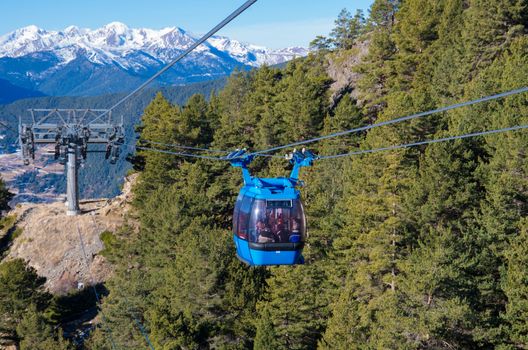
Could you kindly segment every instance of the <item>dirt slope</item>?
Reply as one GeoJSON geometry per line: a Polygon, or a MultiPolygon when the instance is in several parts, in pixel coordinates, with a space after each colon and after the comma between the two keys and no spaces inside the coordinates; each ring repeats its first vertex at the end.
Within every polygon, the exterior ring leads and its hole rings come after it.
{"type": "Polygon", "coordinates": [[[122,225],[130,210],[131,192],[132,183],[136,180],[134,175],[125,180],[123,192],[120,196],[111,199],[93,200],[81,202],[82,215],[72,217],[66,216],[65,204],[61,202],[46,204],[32,204],[28,203],[20,204],[10,213],[17,216],[17,226],[23,230],[22,234],[17,237],[10,248],[6,259],[21,258],[25,260],[37,270],[38,274],[47,278],[46,287],[51,293],[64,293],[72,289],[77,288],[79,283],[86,285],[103,282],[112,274],[112,268],[102,255],[98,255],[104,247],[99,235],[106,230],[114,232],[122,225]],[[82,238],[87,257],[88,268],[80,245],[79,232],[82,238]]]}

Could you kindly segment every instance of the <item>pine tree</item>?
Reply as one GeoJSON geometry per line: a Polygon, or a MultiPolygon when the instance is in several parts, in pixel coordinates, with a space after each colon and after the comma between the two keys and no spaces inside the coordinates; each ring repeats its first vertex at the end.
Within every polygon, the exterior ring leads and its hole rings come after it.
{"type": "Polygon", "coordinates": [[[323,271],[310,265],[294,267],[279,267],[274,269],[273,274],[268,280],[269,289],[263,297],[264,301],[258,304],[259,318],[257,332],[260,338],[255,347],[261,348],[272,343],[276,349],[302,349],[315,347],[324,327],[326,315],[325,305],[327,305],[326,297],[317,292],[325,278],[323,271]],[[271,336],[275,336],[275,340],[271,341],[271,336]]]}
{"type": "Polygon", "coordinates": [[[526,2],[519,0],[508,1],[504,0],[477,0],[472,2],[466,13],[465,30],[462,35],[466,46],[465,50],[468,54],[465,59],[469,66],[469,71],[467,74],[477,75],[479,70],[483,69],[500,56],[507,44],[516,38],[522,36],[526,33],[527,13],[526,2]]]}
{"type": "Polygon", "coordinates": [[[269,310],[265,307],[260,313],[260,317],[258,318],[256,327],[257,329],[255,339],[254,349],[257,350],[278,349],[279,345],[277,339],[277,335],[273,324],[269,310]]]}
{"type": "MultiPolygon", "coordinates": [[[[138,145],[159,149],[172,151],[176,150],[163,144],[183,145],[194,147],[206,147],[212,140],[212,133],[209,121],[209,107],[203,96],[195,95],[190,98],[186,106],[182,109],[169,103],[160,93],[155,98],[146,109],[142,120],[141,135],[138,145]]],[[[147,198],[157,187],[171,185],[174,181],[171,173],[182,161],[182,157],[141,149],[138,153],[144,164],[144,170],[135,191],[136,195],[135,200],[136,206],[147,202],[147,198]]]]}
{"type": "Polygon", "coordinates": [[[342,9],[335,22],[335,26],[330,35],[333,45],[338,49],[342,49],[347,50],[352,48],[357,38],[363,33],[363,29],[365,25],[365,19],[361,10],[357,10],[356,14],[353,17],[348,10],[342,9]]]}
{"type": "Polygon", "coordinates": [[[428,61],[424,66],[423,71],[418,74],[419,84],[426,88],[424,90],[428,95],[423,95],[438,103],[448,104],[449,102],[458,100],[463,94],[465,85],[471,77],[467,73],[468,68],[464,61],[465,52],[463,39],[464,23],[464,5],[463,1],[457,0],[447,0],[437,26],[438,40],[432,43],[428,50],[429,54],[421,58],[428,61]]]}
{"type": "Polygon", "coordinates": [[[285,142],[306,139],[315,136],[321,130],[327,106],[327,88],[330,81],[324,69],[324,65],[319,57],[313,56],[308,61],[302,62],[293,61],[288,66],[284,73],[285,77],[282,79],[279,88],[281,93],[277,96],[276,109],[276,114],[281,116],[284,124],[285,136],[282,141],[285,142]]]}
{"type": "Polygon", "coordinates": [[[400,0],[375,0],[371,6],[369,12],[368,25],[368,29],[371,30],[374,28],[391,28],[394,24],[396,12],[398,11],[400,4],[400,0]]]}
{"type": "MultiPolygon", "coordinates": [[[[404,262],[409,258],[409,245],[415,242],[416,237],[409,236],[405,205],[405,194],[416,175],[415,162],[411,162],[413,152],[393,152],[383,154],[375,154],[350,162],[352,166],[345,170],[344,212],[343,233],[335,241],[336,256],[344,260],[336,265],[336,275],[344,279],[338,303],[332,306],[332,315],[322,343],[341,348],[352,346],[361,348],[369,346],[384,348],[415,348],[418,344],[410,337],[405,336],[412,327],[412,320],[401,311],[405,309],[405,291],[402,283],[404,262]],[[339,320],[357,320],[357,325],[339,326],[339,320]]],[[[435,31],[435,22],[422,21],[417,32],[407,31],[425,5],[435,9],[434,5],[411,1],[404,4],[398,15],[400,21],[396,23],[392,20],[395,4],[377,2],[373,6],[376,12],[371,23],[374,28],[370,51],[360,72],[365,73],[362,83],[369,87],[376,86],[376,90],[362,96],[366,101],[366,112],[380,121],[391,119],[413,111],[422,103],[419,95],[413,85],[419,66],[420,55],[436,38],[427,34],[435,31]]],[[[413,127],[407,124],[394,127],[389,130],[371,130],[362,147],[373,148],[404,142],[414,133],[413,127]]]]}
{"type": "Polygon", "coordinates": [[[318,35],[315,39],[310,42],[309,46],[310,50],[316,50],[325,52],[330,50],[332,47],[332,40],[324,36],[318,35]]]}
{"type": "Polygon", "coordinates": [[[400,282],[405,312],[403,316],[405,328],[403,332],[407,335],[407,341],[415,348],[441,348],[445,347],[462,348],[476,348],[477,346],[467,334],[474,325],[473,320],[474,314],[470,304],[462,292],[466,287],[463,282],[466,277],[458,262],[465,253],[459,252],[460,242],[457,236],[453,231],[439,227],[431,230],[418,244],[407,259],[399,264],[402,275],[400,282]]]}
{"type": "Polygon", "coordinates": [[[26,313],[29,305],[35,305],[38,310],[42,310],[47,306],[50,296],[42,290],[45,282],[45,278],[39,277],[34,269],[30,267],[22,260],[17,259],[4,262],[0,264],[0,298],[0,344],[15,343],[19,341],[19,336],[17,332],[17,326],[21,321],[26,313]]]}
{"type": "Polygon", "coordinates": [[[247,97],[251,88],[251,81],[248,73],[239,71],[234,71],[228,79],[226,86],[218,95],[219,101],[218,106],[219,124],[215,131],[214,140],[215,147],[219,147],[220,144],[225,146],[225,149],[231,149],[249,147],[253,147],[255,128],[257,121],[248,118],[246,104],[247,97]]]}
{"type": "MultiPolygon", "coordinates": [[[[527,169],[524,161],[527,138],[525,133],[510,133],[495,137],[486,138],[485,151],[490,155],[481,165],[479,174],[483,177],[485,185],[485,198],[481,203],[481,211],[479,219],[480,231],[479,237],[482,241],[482,250],[487,252],[486,259],[481,262],[478,267],[479,274],[489,277],[478,284],[482,296],[479,301],[479,307],[482,311],[479,315],[479,327],[476,336],[485,341],[498,346],[506,345],[511,342],[510,336],[503,324],[502,314],[507,313],[507,308],[513,308],[507,295],[511,290],[506,291],[500,282],[500,278],[507,279],[508,260],[506,256],[511,246],[515,245],[516,237],[521,234],[522,223],[528,211],[528,198],[525,191],[527,169]]],[[[527,40],[523,38],[513,41],[503,55],[479,75],[472,86],[479,94],[512,89],[526,84],[526,56],[527,40]]],[[[470,126],[474,129],[482,129],[477,116],[484,116],[490,129],[514,125],[526,124],[526,96],[519,95],[479,108],[467,116],[474,124],[470,126]]]]}
{"type": "MultiPolygon", "coordinates": [[[[333,248],[332,243],[337,237],[343,221],[342,209],[339,205],[343,196],[344,179],[342,175],[349,160],[337,159],[332,161],[316,160],[314,166],[303,171],[303,178],[307,186],[303,190],[303,200],[310,218],[310,243],[306,248],[306,257],[314,261],[329,259],[333,248]]],[[[364,126],[366,121],[359,108],[349,95],[345,95],[340,101],[332,113],[327,115],[324,122],[323,134],[329,134],[335,132],[364,126]]],[[[365,136],[362,134],[354,134],[346,137],[324,140],[319,147],[312,150],[323,155],[338,154],[348,152],[357,148],[365,136]]],[[[332,270],[333,261],[323,268],[332,270]]]]}
{"type": "Polygon", "coordinates": [[[20,350],[65,350],[73,348],[63,339],[61,334],[55,335],[52,327],[48,324],[43,316],[38,311],[35,305],[31,304],[28,308],[16,329],[18,337],[20,337],[20,350]]]}
{"type": "Polygon", "coordinates": [[[175,139],[179,144],[200,147],[207,147],[212,137],[212,125],[210,124],[208,104],[203,95],[195,94],[189,98],[181,113],[175,122],[174,129],[175,139]]]}
{"type": "Polygon", "coordinates": [[[376,0],[371,7],[368,25],[370,30],[369,37],[370,38],[369,51],[364,61],[356,70],[362,74],[358,84],[360,98],[370,119],[376,119],[377,115],[386,105],[385,99],[388,91],[388,81],[393,75],[393,70],[390,63],[393,59],[396,52],[396,46],[392,37],[395,15],[399,1],[376,0]]]}
{"type": "Polygon", "coordinates": [[[0,219],[1,217],[1,212],[9,209],[8,202],[12,199],[13,195],[14,194],[10,193],[1,177],[0,178],[0,219]]]}
{"type": "Polygon", "coordinates": [[[339,48],[346,49],[351,47],[353,43],[353,33],[350,32],[350,23],[352,20],[352,15],[347,9],[343,8],[335,21],[335,26],[330,35],[335,46],[339,48]]]}
{"type": "Polygon", "coordinates": [[[270,68],[263,66],[251,76],[251,92],[248,96],[246,107],[248,111],[248,119],[257,121],[257,126],[255,133],[254,147],[259,148],[268,148],[276,145],[284,139],[284,135],[287,131],[284,125],[283,116],[276,112],[275,104],[280,91],[279,84],[282,79],[282,73],[277,69],[270,68]]]}
{"type": "Polygon", "coordinates": [[[528,252],[526,242],[528,235],[528,227],[526,219],[523,219],[519,226],[520,233],[512,239],[510,244],[505,253],[506,262],[504,278],[503,277],[502,286],[508,301],[503,317],[506,322],[505,328],[507,329],[507,339],[502,345],[508,344],[512,348],[522,348],[528,346],[528,257],[528,252]]]}
{"type": "MultiPolygon", "coordinates": [[[[142,118],[142,124],[138,129],[141,133],[141,137],[138,143],[139,146],[144,147],[165,149],[162,146],[148,142],[148,141],[165,144],[178,144],[177,140],[175,140],[173,131],[176,126],[177,115],[181,112],[169,103],[160,92],[147,107],[142,118]]],[[[142,165],[138,170],[144,170],[142,178],[136,186],[135,192],[136,194],[135,200],[137,204],[143,203],[153,190],[155,190],[156,186],[167,185],[172,182],[167,173],[177,165],[180,159],[170,155],[144,150],[139,150],[134,160],[142,165]]]]}
{"type": "Polygon", "coordinates": [[[331,304],[332,314],[323,337],[318,344],[320,349],[359,349],[368,343],[368,329],[361,324],[360,312],[359,308],[360,304],[354,294],[355,284],[353,280],[347,278],[347,283],[339,289],[340,293],[331,304]]]}
{"type": "Polygon", "coordinates": [[[467,335],[474,326],[474,317],[472,301],[476,291],[471,276],[470,267],[475,258],[467,254],[475,240],[471,238],[476,221],[474,214],[482,197],[481,183],[475,173],[480,158],[470,149],[474,147],[471,141],[463,142],[455,142],[428,146],[420,160],[418,176],[406,194],[404,203],[408,227],[411,253],[407,259],[400,264],[402,290],[407,310],[411,310],[407,316],[410,328],[408,331],[420,346],[437,346],[444,343],[457,347],[477,347],[476,343],[467,335]]]}
{"type": "MultiPolygon", "coordinates": [[[[404,336],[408,323],[402,312],[402,294],[400,283],[401,263],[406,258],[405,239],[406,230],[405,213],[402,207],[404,189],[408,187],[410,179],[413,175],[412,171],[406,170],[404,154],[397,152],[382,154],[374,154],[366,158],[350,158],[344,172],[343,212],[342,231],[334,242],[334,255],[337,262],[334,269],[337,286],[341,286],[340,294],[332,307],[332,315],[328,322],[328,326],[321,345],[330,348],[366,348],[370,346],[384,348],[402,348],[409,347],[411,342],[404,336]],[[343,324],[344,320],[351,323],[343,324]]],[[[398,142],[399,137],[396,131],[389,132],[385,130],[383,134],[378,132],[368,134],[363,147],[373,148],[398,142]]]]}

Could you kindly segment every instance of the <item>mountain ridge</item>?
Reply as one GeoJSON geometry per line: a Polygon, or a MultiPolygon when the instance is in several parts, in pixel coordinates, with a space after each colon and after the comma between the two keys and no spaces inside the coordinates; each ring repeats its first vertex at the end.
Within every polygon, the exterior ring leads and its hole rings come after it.
{"type": "MultiPolygon", "coordinates": [[[[179,27],[169,27],[157,30],[145,28],[130,28],[121,22],[112,22],[100,28],[90,29],[71,26],[59,31],[49,31],[33,25],[21,28],[0,36],[0,78],[25,89],[39,91],[44,94],[55,96],[79,96],[128,91],[173,60],[197,40],[197,36],[179,27]],[[70,84],[64,84],[66,75],[70,84]]],[[[224,36],[213,36],[182,61],[157,80],[158,86],[180,85],[195,82],[209,80],[228,75],[235,69],[245,70],[264,65],[280,64],[293,58],[307,55],[308,50],[300,47],[293,47],[275,50],[268,49],[262,46],[244,43],[224,36]]]]}
{"type": "Polygon", "coordinates": [[[17,100],[25,98],[38,97],[43,97],[44,95],[43,93],[29,89],[17,86],[4,79],[0,79],[0,104],[5,104],[13,102],[17,100]]]}

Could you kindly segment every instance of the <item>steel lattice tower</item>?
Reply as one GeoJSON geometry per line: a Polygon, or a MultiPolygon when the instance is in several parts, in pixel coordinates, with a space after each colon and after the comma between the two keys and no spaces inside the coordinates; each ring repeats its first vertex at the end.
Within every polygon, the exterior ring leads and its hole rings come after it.
{"type": "Polygon", "coordinates": [[[26,123],[21,122],[23,118],[19,118],[19,138],[22,156],[25,165],[29,165],[30,160],[34,159],[36,146],[40,144],[55,144],[55,159],[66,166],[67,186],[67,215],[78,215],[80,211],[79,202],[78,171],[79,163],[85,161],[87,157],[89,144],[106,144],[106,158],[114,165],[120,155],[120,148],[124,140],[124,131],[122,119],[119,123],[112,121],[111,111],[103,109],[30,109],[31,121],[26,123]],[[104,114],[104,120],[100,117],[104,114]]]}

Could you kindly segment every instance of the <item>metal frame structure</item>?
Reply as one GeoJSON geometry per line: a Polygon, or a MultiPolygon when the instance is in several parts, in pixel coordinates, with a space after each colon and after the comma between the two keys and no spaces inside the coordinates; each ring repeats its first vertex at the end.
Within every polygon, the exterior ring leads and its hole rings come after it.
{"type": "Polygon", "coordinates": [[[124,141],[124,134],[123,119],[118,123],[113,121],[111,111],[104,109],[29,109],[31,117],[30,123],[23,123],[22,118],[19,118],[19,136],[22,158],[25,165],[29,165],[30,161],[34,159],[36,146],[40,144],[55,144],[54,156],[56,160],[65,165],[67,178],[67,215],[73,216],[80,213],[79,203],[78,170],[79,164],[84,162],[87,157],[89,144],[106,144],[106,151],[105,158],[110,160],[110,164],[115,164],[120,155],[120,147],[124,141]],[[105,120],[100,120],[101,113],[105,113],[105,120]]]}

